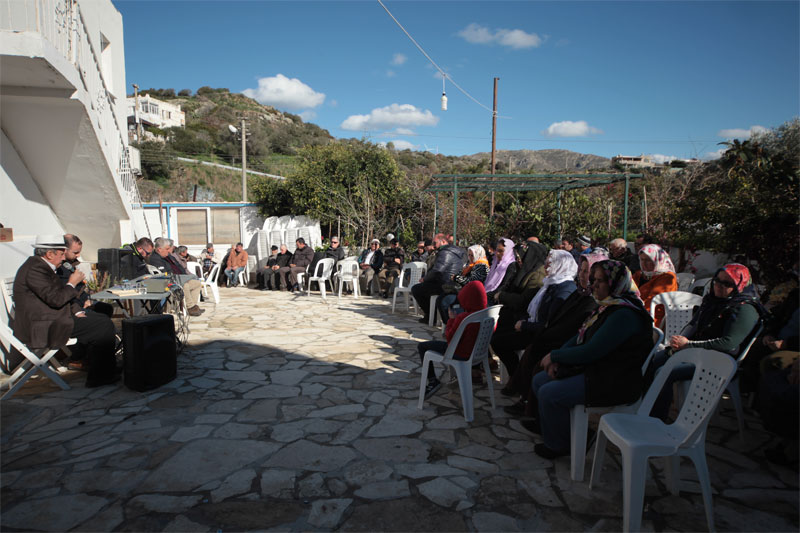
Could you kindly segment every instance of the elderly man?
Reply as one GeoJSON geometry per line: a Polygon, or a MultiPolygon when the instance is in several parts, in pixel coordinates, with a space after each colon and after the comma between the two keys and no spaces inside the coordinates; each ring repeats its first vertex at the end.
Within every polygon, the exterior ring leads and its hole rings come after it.
{"type": "MultiPolygon", "coordinates": [[[[171,240],[166,238],[156,238],[154,244],[154,253],[150,255],[148,260],[150,265],[155,267],[167,274],[176,275],[187,274],[186,270],[172,258],[169,251],[171,247],[171,240]]],[[[191,316],[199,316],[204,312],[198,305],[202,288],[202,283],[196,279],[191,279],[186,281],[182,284],[187,312],[191,316]]]]}
{"type": "Polygon", "coordinates": [[[410,254],[410,258],[411,262],[425,262],[428,256],[428,253],[426,249],[426,245],[431,240],[427,239],[418,242],[415,250],[410,254]]]}
{"type": "Polygon", "coordinates": [[[358,260],[360,270],[359,277],[360,287],[362,294],[370,295],[372,285],[376,275],[380,270],[383,265],[383,254],[380,249],[380,241],[377,239],[372,239],[368,248],[363,251],[358,260]]]}
{"type": "Polygon", "coordinates": [[[609,243],[609,250],[611,258],[612,259],[623,262],[629,269],[633,273],[641,269],[638,256],[633,254],[628,247],[626,241],[621,238],[616,238],[609,243]]]}
{"type": "Polygon", "coordinates": [[[330,247],[326,249],[324,254],[324,258],[330,258],[334,259],[334,268],[337,263],[345,258],[345,254],[344,249],[340,247],[340,240],[338,236],[333,236],[330,240],[330,247]]]}
{"type": "Polygon", "coordinates": [[[381,289],[381,296],[387,299],[393,286],[395,279],[399,276],[404,260],[404,250],[400,247],[397,238],[390,240],[390,248],[384,253],[383,260],[384,265],[382,270],[378,273],[378,277],[381,289]]]}
{"type": "MultiPolygon", "coordinates": [[[[238,275],[247,268],[248,254],[243,248],[243,244],[239,241],[232,249],[228,255],[228,258],[226,268],[224,272],[228,279],[228,287],[237,286],[238,282],[238,275]]],[[[248,283],[245,280],[245,285],[248,283]]]]}
{"type": "Polygon", "coordinates": [[[115,332],[113,324],[108,316],[83,307],[76,302],[80,292],[77,288],[84,281],[84,274],[79,271],[72,272],[64,283],[56,273],[56,269],[64,262],[67,245],[62,235],[40,235],[36,239],[34,246],[34,255],[26,260],[16,273],[13,289],[15,308],[15,316],[12,328],[16,337],[31,349],[58,348],[64,346],[70,337],[76,338],[79,344],[85,345],[89,366],[86,383],[86,387],[96,387],[116,382],[119,378],[114,355],[115,345],[115,332]]]}
{"type": "Polygon", "coordinates": [[[427,324],[431,297],[443,293],[442,285],[454,275],[460,273],[464,264],[465,250],[449,243],[444,234],[438,234],[434,239],[434,245],[437,249],[434,266],[427,273],[421,282],[412,287],[411,292],[423,312],[424,316],[419,321],[427,324]]]}
{"type": "Polygon", "coordinates": [[[212,270],[213,266],[221,262],[223,258],[219,251],[215,251],[213,243],[207,243],[206,248],[198,255],[202,265],[204,275],[206,275],[212,270]]]}
{"type": "Polygon", "coordinates": [[[281,267],[278,271],[286,287],[292,292],[300,290],[298,278],[298,274],[305,273],[308,267],[313,260],[314,254],[313,250],[305,242],[304,238],[301,237],[296,240],[296,249],[288,266],[281,267]]]}

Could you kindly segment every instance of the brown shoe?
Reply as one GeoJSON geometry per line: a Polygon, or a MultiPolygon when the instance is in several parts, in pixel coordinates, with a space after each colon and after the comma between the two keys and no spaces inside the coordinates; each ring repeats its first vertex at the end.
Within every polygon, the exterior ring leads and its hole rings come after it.
{"type": "Polygon", "coordinates": [[[203,312],[204,311],[199,308],[199,306],[195,305],[187,310],[188,315],[191,316],[195,317],[200,316],[203,312]]]}
{"type": "Polygon", "coordinates": [[[67,366],[69,370],[88,371],[89,366],[88,361],[84,360],[75,360],[69,362],[67,366]]]}

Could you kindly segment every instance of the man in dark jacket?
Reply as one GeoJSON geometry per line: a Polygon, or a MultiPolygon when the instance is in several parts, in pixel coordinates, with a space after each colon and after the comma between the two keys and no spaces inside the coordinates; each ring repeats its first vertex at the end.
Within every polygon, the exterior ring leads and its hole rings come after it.
{"type": "Polygon", "coordinates": [[[324,258],[330,258],[334,259],[334,270],[337,263],[345,258],[345,254],[344,250],[340,245],[340,241],[338,236],[333,236],[330,240],[330,247],[325,250],[324,254],[324,258]]]}
{"type": "MultiPolygon", "coordinates": [[[[183,275],[187,274],[186,270],[174,259],[171,256],[169,251],[172,245],[171,239],[158,237],[154,243],[154,253],[149,256],[148,261],[150,265],[157,268],[166,274],[173,275],[183,275]]],[[[191,279],[184,282],[181,287],[183,290],[187,313],[191,316],[199,316],[205,311],[198,306],[202,289],[202,283],[196,279],[191,279]]]]}
{"type": "MultiPolygon", "coordinates": [[[[80,292],[75,288],[84,281],[84,274],[79,271],[71,273],[66,284],[56,275],[56,270],[65,259],[66,244],[62,235],[38,236],[34,245],[34,255],[26,260],[16,273],[13,289],[15,308],[15,316],[12,327],[15,336],[33,350],[49,348],[59,348],[65,345],[70,337],[77,338],[78,343],[86,345],[89,364],[86,387],[94,387],[112,383],[119,379],[114,356],[115,342],[114,326],[109,317],[89,309],[83,309],[75,302],[80,292]]],[[[15,356],[10,363],[12,367],[22,361],[20,353],[15,356]]]]}
{"type": "Polygon", "coordinates": [[[433,242],[437,250],[435,263],[425,276],[422,282],[413,286],[411,290],[412,294],[424,315],[419,321],[423,323],[428,323],[431,296],[443,293],[442,285],[454,275],[460,273],[464,264],[465,250],[454,245],[447,244],[447,237],[443,234],[437,234],[433,242]]]}
{"type": "Polygon", "coordinates": [[[430,239],[426,239],[423,241],[419,241],[415,250],[416,251],[411,252],[410,257],[411,262],[425,262],[428,256],[428,253],[426,247],[431,243],[430,239]]]}
{"type": "Polygon", "coordinates": [[[621,238],[613,239],[609,244],[609,251],[612,259],[625,263],[628,267],[632,274],[641,269],[638,255],[635,254],[630,251],[625,240],[621,238]]]}
{"type": "Polygon", "coordinates": [[[381,288],[381,296],[387,299],[391,290],[395,280],[399,276],[404,260],[404,250],[399,245],[398,239],[391,239],[390,246],[383,255],[383,267],[378,274],[378,277],[381,288]]]}
{"type": "Polygon", "coordinates": [[[263,273],[264,285],[271,290],[288,290],[286,284],[281,282],[281,275],[279,274],[279,270],[284,267],[289,267],[289,265],[292,261],[292,254],[284,243],[280,247],[280,252],[275,255],[275,260],[274,264],[268,264],[263,273]]]}
{"type": "Polygon", "coordinates": [[[283,279],[282,280],[291,291],[300,291],[297,275],[306,272],[314,257],[314,253],[312,249],[306,245],[304,238],[301,237],[296,240],[296,248],[289,265],[285,267],[281,267],[278,271],[283,279]]]}
{"type": "MultiPolygon", "coordinates": [[[[142,237],[134,243],[123,246],[123,249],[129,250],[130,254],[123,254],[120,260],[122,272],[126,272],[129,280],[149,273],[147,266],[147,258],[153,253],[154,247],[152,240],[147,237],[142,237]]],[[[118,280],[111,280],[112,282],[118,280]]]]}
{"type": "Polygon", "coordinates": [[[257,285],[256,289],[261,290],[273,290],[274,281],[273,272],[273,267],[277,264],[278,251],[278,247],[272,244],[271,249],[271,253],[264,267],[259,270],[256,275],[257,285]]]}
{"type": "Polygon", "coordinates": [[[370,247],[363,251],[358,260],[360,271],[359,277],[360,287],[362,294],[370,295],[374,280],[383,265],[383,254],[380,249],[380,241],[374,238],[370,243],[370,247]]]}

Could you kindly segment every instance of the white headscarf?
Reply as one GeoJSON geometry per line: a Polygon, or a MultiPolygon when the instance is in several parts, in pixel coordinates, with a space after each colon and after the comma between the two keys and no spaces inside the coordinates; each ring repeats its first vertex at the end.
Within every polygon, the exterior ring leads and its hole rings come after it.
{"type": "Polygon", "coordinates": [[[538,319],[538,310],[544,297],[546,291],[549,286],[559,284],[570,280],[574,280],[577,275],[578,270],[578,266],[573,257],[570,253],[564,250],[551,250],[548,255],[547,260],[547,275],[543,281],[543,285],[529,305],[527,310],[529,315],[528,322],[536,322],[538,319]]]}
{"type": "Polygon", "coordinates": [[[475,262],[486,257],[485,250],[482,245],[475,245],[468,247],[468,252],[473,252],[473,258],[475,262]]]}

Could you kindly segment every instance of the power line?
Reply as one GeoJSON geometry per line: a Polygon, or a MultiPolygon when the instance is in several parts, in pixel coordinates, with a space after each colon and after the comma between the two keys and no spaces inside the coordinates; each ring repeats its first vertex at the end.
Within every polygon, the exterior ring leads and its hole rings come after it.
{"type": "MultiPolygon", "coordinates": [[[[449,80],[457,89],[474,102],[491,113],[494,113],[492,109],[481,103],[456,83],[454,79],[440,67],[410,34],[388,9],[383,3],[382,0],[377,0],[380,5],[417,48],[439,72],[444,78],[449,80]]],[[[510,117],[501,117],[504,118],[512,118],[510,117]]]]}

